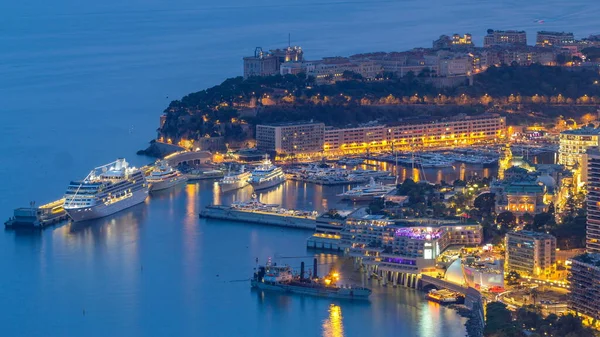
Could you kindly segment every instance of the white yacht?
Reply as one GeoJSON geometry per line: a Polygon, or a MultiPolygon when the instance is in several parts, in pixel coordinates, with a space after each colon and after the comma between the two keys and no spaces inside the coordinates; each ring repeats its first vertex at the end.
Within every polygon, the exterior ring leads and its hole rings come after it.
{"type": "Polygon", "coordinates": [[[70,183],[65,194],[64,208],[68,215],[75,221],[89,220],[108,216],[127,208],[144,202],[148,194],[149,189],[143,173],[140,169],[129,166],[125,159],[120,158],[111,163],[93,169],[86,178],[80,181],[74,181],[70,183]]]}
{"type": "Polygon", "coordinates": [[[282,169],[272,164],[266,155],[265,160],[257,167],[253,171],[251,175],[250,183],[254,188],[255,192],[256,191],[273,187],[280,184],[285,181],[285,177],[284,173],[282,169]]]}
{"type": "Polygon", "coordinates": [[[181,183],[187,182],[188,178],[180,172],[169,165],[167,161],[161,159],[155,166],[151,173],[146,179],[150,186],[150,191],[155,191],[167,189],[181,183]]]}
{"type": "Polygon", "coordinates": [[[222,193],[239,189],[246,187],[250,184],[250,180],[252,173],[248,171],[245,171],[245,167],[243,164],[238,172],[228,172],[218,183],[219,188],[222,193]]]}
{"type": "Polygon", "coordinates": [[[342,197],[342,200],[362,201],[366,201],[371,200],[377,197],[381,197],[389,193],[395,189],[397,185],[385,185],[380,183],[376,183],[372,177],[370,182],[365,185],[356,187],[338,195],[338,196],[342,197]]]}

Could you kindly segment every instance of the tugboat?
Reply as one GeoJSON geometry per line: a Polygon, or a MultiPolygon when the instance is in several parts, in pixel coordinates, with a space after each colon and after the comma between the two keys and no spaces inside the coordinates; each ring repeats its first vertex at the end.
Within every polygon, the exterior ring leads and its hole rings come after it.
{"type": "Polygon", "coordinates": [[[317,277],[316,262],[315,258],[314,271],[312,276],[304,277],[304,261],[301,265],[301,271],[299,275],[294,275],[291,268],[287,265],[279,266],[275,263],[272,264],[270,258],[265,266],[259,266],[251,281],[252,288],[263,290],[273,291],[331,298],[351,299],[362,300],[368,300],[372,291],[368,288],[356,286],[337,286],[340,274],[332,270],[327,276],[320,278],[317,277]]]}

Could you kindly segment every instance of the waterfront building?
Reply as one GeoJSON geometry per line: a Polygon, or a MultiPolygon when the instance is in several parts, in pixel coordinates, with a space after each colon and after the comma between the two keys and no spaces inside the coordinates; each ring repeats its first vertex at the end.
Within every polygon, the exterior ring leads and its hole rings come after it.
{"type": "Polygon", "coordinates": [[[391,272],[407,272],[413,274],[417,274],[423,271],[435,271],[436,258],[450,246],[476,246],[482,243],[482,226],[474,224],[439,222],[432,220],[425,223],[398,222],[381,215],[372,215],[366,214],[363,208],[349,215],[340,233],[341,238],[340,245],[347,255],[354,257],[356,261],[375,270],[380,269],[391,272]]]}
{"type": "Polygon", "coordinates": [[[587,204],[587,219],[586,242],[586,248],[589,253],[600,253],[600,151],[594,150],[587,155],[587,171],[588,181],[586,202],[587,204]]]}
{"type": "Polygon", "coordinates": [[[484,38],[484,48],[500,45],[527,45],[527,40],[526,33],[525,31],[505,30],[507,31],[495,30],[491,29],[487,31],[487,34],[484,38]]]}
{"type": "Polygon", "coordinates": [[[279,68],[280,62],[279,57],[271,53],[265,52],[259,47],[257,47],[253,56],[243,57],[244,67],[244,78],[255,76],[267,76],[274,75],[279,73],[279,68]]]}
{"type": "Polygon", "coordinates": [[[338,129],[329,127],[325,131],[324,151],[334,153],[360,153],[368,151],[390,151],[391,149],[423,147],[431,148],[458,145],[468,145],[478,143],[492,142],[504,139],[506,123],[505,118],[495,114],[484,114],[476,116],[469,116],[462,114],[453,117],[436,120],[417,119],[407,120],[396,125],[390,125],[370,126],[338,129]]]}
{"type": "Polygon", "coordinates": [[[544,278],[548,278],[554,273],[556,266],[556,238],[550,234],[528,231],[514,231],[506,234],[505,241],[506,252],[505,265],[505,272],[515,271],[524,276],[544,278]]]}
{"type": "Polygon", "coordinates": [[[569,309],[596,320],[600,319],[600,281],[600,254],[596,253],[589,253],[574,257],[570,260],[570,272],[568,278],[570,282],[570,292],[568,296],[568,305],[569,309]]]}
{"type": "Polygon", "coordinates": [[[281,123],[265,125],[256,125],[256,135],[257,147],[259,150],[281,154],[319,153],[323,151],[324,130],[325,128],[324,124],[319,122],[296,122],[292,123],[281,123]]]}
{"type": "Polygon", "coordinates": [[[573,33],[569,32],[562,32],[542,31],[538,31],[536,38],[536,46],[546,47],[557,46],[561,46],[575,43],[575,39],[573,33]]]}
{"type": "Polygon", "coordinates": [[[580,167],[582,166],[584,159],[584,155],[588,149],[599,146],[599,142],[600,128],[588,127],[584,127],[578,129],[568,130],[561,132],[559,138],[559,148],[558,155],[559,153],[558,163],[569,168],[580,167]]]}

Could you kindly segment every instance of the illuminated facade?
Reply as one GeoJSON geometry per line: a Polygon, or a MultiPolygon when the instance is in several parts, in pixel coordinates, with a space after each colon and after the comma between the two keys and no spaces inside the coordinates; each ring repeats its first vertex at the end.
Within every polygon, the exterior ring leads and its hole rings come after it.
{"type": "Polygon", "coordinates": [[[574,33],[560,32],[542,31],[538,31],[536,38],[536,45],[544,47],[559,46],[571,44],[575,43],[574,33]]]}
{"type": "Polygon", "coordinates": [[[369,151],[389,151],[393,149],[404,148],[408,149],[416,147],[437,147],[457,145],[468,145],[483,142],[490,142],[504,139],[506,124],[505,118],[495,114],[485,114],[477,116],[470,116],[462,115],[442,120],[407,123],[394,126],[373,126],[339,129],[331,128],[325,129],[324,151],[338,153],[359,153],[369,151]]]}
{"type": "Polygon", "coordinates": [[[279,154],[318,153],[323,151],[324,127],[324,123],[305,122],[307,123],[283,123],[267,125],[257,125],[256,130],[256,134],[257,148],[262,151],[275,152],[279,154]]]}
{"type": "Polygon", "coordinates": [[[600,254],[595,253],[585,254],[575,257],[570,260],[571,266],[568,278],[570,282],[570,292],[568,296],[568,306],[571,310],[595,319],[600,319],[600,281],[600,254]]]}
{"type": "Polygon", "coordinates": [[[507,184],[500,189],[496,196],[496,213],[500,213],[505,211],[509,211],[518,217],[519,217],[527,213],[534,215],[546,211],[548,206],[544,201],[544,196],[546,192],[545,186],[534,181],[516,181],[509,184],[507,184]]]}
{"type": "Polygon", "coordinates": [[[559,144],[559,154],[558,163],[572,169],[576,166],[581,166],[584,160],[584,155],[590,147],[598,147],[599,143],[599,139],[600,129],[589,127],[585,127],[578,129],[564,131],[560,133],[559,144]]]}
{"type": "Polygon", "coordinates": [[[504,290],[504,267],[501,260],[487,261],[477,261],[472,257],[456,259],[447,269],[443,279],[453,283],[474,288],[480,290],[499,292],[504,290]]]}
{"type": "Polygon", "coordinates": [[[362,262],[392,270],[406,270],[417,273],[425,269],[434,267],[436,258],[451,245],[474,246],[481,244],[482,240],[482,229],[480,225],[451,225],[413,226],[407,227],[402,223],[398,224],[391,220],[379,215],[363,215],[361,216],[349,216],[340,234],[341,236],[340,246],[345,249],[346,254],[356,258],[360,258],[362,262]]]}
{"type": "Polygon", "coordinates": [[[505,265],[505,272],[515,271],[525,276],[549,278],[554,272],[556,267],[556,238],[550,234],[528,231],[507,232],[505,239],[506,254],[505,265]]]}
{"type": "Polygon", "coordinates": [[[587,219],[586,242],[586,248],[589,253],[600,253],[600,152],[596,150],[592,150],[588,155],[587,173],[588,177],[587,196],[586,200],[587,206],[587,219]]]}
{"type": "Polygon", "coordinates": [[[453,34],[452,39],[452,45],[462,45],[473,46],[472,37],[472,35],[467,33],[462,36],[458,34],[453,34]]]}
{"type": "Polygon", "coordinates": [[[492,46],[501,45],[527,45],[527,41],[526,32],[524,31],[506,30],[508,31],[493,30],[489,29],[487,33],[488,33],[484,38],[484,48],[488,48],[492,46]]]}

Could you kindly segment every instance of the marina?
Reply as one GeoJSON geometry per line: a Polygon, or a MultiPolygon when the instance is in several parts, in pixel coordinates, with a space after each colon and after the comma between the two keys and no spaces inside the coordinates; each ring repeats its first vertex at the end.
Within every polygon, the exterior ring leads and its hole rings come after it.
{"type": "Polygon", "coordinates": [[[274,187],[284,182],[286,178],[284,173],[282,169],[272,164],[272,162],[267,158],[269,157],[265,155],[264,161],[253,170],[249,180],[255,191],[267,189],[274,187]]]}
{"type": "Polygon", "coordinates": [[[350,200],[354,202],[363,201],[371,201],[377,198],[380,198],[395,191],[396,189],[396,184],[386,185],[379,183],[375,182],[374,178],[372,178],[368,184],[356,187],[337,195],[344,200],[350,200]]]}
{"type": "Polygon", "coordinates": [[[219,180],[218,184],[220,192],[224,193],[237,190],[245,187],[250,185],[251,172],[245,170],[245,165],[241,165],[238,171],[231,171],[231,165],[228,172],[223,179],[219,180]]]}

